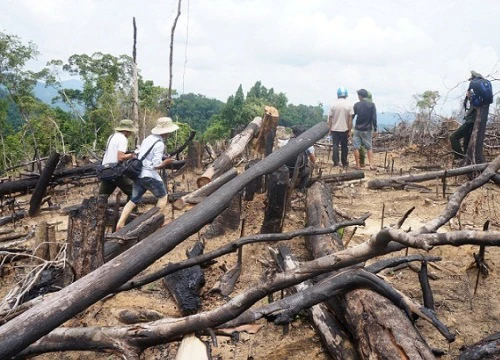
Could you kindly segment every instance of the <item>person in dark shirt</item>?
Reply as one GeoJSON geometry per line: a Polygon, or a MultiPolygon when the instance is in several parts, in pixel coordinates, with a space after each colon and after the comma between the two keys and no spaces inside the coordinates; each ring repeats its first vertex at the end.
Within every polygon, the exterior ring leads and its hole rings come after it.
{"type": "MultiPolygon", "coordinates": [[[[454,156],[455,161],[458,162],[464,158],[468,148],[474,125],[475,120],[478,112],[476,107],[470,106],[466,113],[464,117],[464,123],[456,130],[449,136],[450,141],[454,156]],[[460,142],[461,139],[463,139],[463,148],[460,142]]],[[[468,90],[466,94],[466,99],[464,102],[464,106],[466,109],[466,104],[468,99],[470,99],[470,91],[468,90]]]]}
{"type": "Polygon", "coordinates": [[[359,150],[361,146],[365,147],[367,151],[369,165],[371,170],[375,169],[373,162],[372,137],[377,133],[377,122],[376,107],[374,103],[368,99],[368,91],[364,89],[361,89],[357,91],[359,101],[354,105],[355,129],[353,140],[354,152],[356,165],[356,169],[360,169],[360,152],[359,150]]]}

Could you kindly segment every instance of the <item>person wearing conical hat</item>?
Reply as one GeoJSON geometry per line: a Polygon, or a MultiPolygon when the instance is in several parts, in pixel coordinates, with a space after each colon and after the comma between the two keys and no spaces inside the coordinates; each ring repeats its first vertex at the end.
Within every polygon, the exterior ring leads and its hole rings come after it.
{"type": "Polygon", "coordinates": [[[166,167],[175,161],[171,158],[162,159],[165,148],[165,141],[170,133],[174,132],[180,127],[173,123],[172,119],[168,117],[162,117],[157,120],[156,125],[151,131],[151,135],[145,138],[140,147],[140,151],[137,158],[142,159],[147,152],[147,154],[142,161],[143,165],[141,173],[138,178],[134,181],[131,200],[126,203],[117,225],[117,230],[123,227],[128,217],[139,202],[146,191],[150,191],[157,199],[156,206],[162,209],[166,206],[168,197],[166,186],[158,172],[158,170],[166,167]]]}
{"type": "MultiPolygon", "coordinates": [[[[102,161],[102,165],[107,165],[126,162],[125,161],[135,157],[135,153],[127,153],[128,143],[128,138],[137,131],[137,129],[132,120],[126,119],[120,121],[117,127],[115,127],[115,133],[110,136],[108,140],[104,156],[102,161]]],[[[132,197],[133,181],[127,177],[122,175],[114,179],[101,180],[98,194],[111,195],[117,187],[127,195],[128,199],[132,197]]]]}

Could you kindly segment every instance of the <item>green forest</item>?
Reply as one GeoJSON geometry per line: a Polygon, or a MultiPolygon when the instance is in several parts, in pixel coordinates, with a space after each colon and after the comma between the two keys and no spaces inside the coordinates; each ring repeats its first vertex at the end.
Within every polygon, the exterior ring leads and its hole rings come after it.
{"type": "MultiPolygon", "coordinates": [[[[55,151],[62,153],[75,152],[78,156],[89,152],[102,153],[108,137],[113,131],[113,127],[122,119],[132,117],[133,94],[133,59],[127,55],[114,55],[97,52],[92,54],[74,54],[65,60],[55,59],[47,63],[41,71],[32,71],[26,65],[40,54],[34,42],[25,41],[17,36],[0,32],[0,145],[1,149],[0,164],[0,173],[24,161],[46,156],[55,151]],[[53,104],[47,104],[36,97],[34,87],[41,83],[58,91],[57,96],[52,99],[53,104]],[[82,85],[80,89],[63,88],[61,79],[78,79],[82,85]],[[66,106],[54,106],[55,102],[66,106]]],[[[322,104],[315,106],[290,104],[285,94],[266,87],[259,80],[245,93],[241,84],[225,102],[208,98],[201,94],[188,93],[179,95],[173,88],[172,104],[168,113],[168,89],[142,77],[139,70],[138,83],[139,105],[139,119],[145,119],[147,131],[157,118],[168,115],[181,126],[174,141],[181,144],[193,129],[197,132],[196,139],[208,142],[229,137],[232,131],[242,128],[256,116],[262,116],[265,105],[273,106],[280,112],[280,125],[289,126],[300,124],[309,126],[324,120],[322,104]]],[[[176,146],[170,141],[168,148],[176,146]]]]}

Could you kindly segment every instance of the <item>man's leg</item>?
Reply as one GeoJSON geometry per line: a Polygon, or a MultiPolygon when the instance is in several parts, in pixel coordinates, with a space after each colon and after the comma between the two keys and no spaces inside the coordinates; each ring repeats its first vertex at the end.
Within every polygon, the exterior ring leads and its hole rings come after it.
{"type": "Polygon", "coordinates": [[[354,132],[353,139],[354,155],[356,164],[355,168],[359,170],[360,168],[360,158],[359,149],[362,143],[362,140],[360,136],[360,131],[355,130],[357,131],[354,132]]]}
{"type": "MultiPolygon", "coordinates": [[[[463,124],[449,136],[450,141],[454,156],[455,159],[458,160],[462,158],[467,150],[466,144],[464,143],[464,150],[460,143],[460,139],[465,138],[468,132],[469,135],[474,123],[470,124],[466,122],[463,124]]],[[[470,141],[470,135],[469,136],[470,141]]],[[[467,145],[468,147],[468,142],[467,145]]]]}
{"type": "Polygon", "coordinates": [[[341,147],[341,161],[343,166],[346,167],[348,166],[348,138],[347,131],[341,133],[340,143],[341,147]]]}
{"type": "Polygon", "coordinates": [[[123,193],[127,195],[127,199],[128,201],[131,199],[133,190],[133,184],[134,184],[132,180],[124,176],[122,176],[115,180],[116,186],[121,189],[123,193]]]}
{"type": "Polygon", "coordinates": [[[105,195],[110,196],[116,188],[117,185],[116,185],[114,181],[110,180],[102,180],[99,187],[99,195],[105,195]]]}
{"type": "Polygon", "coordinates": [[[331,131],[332,139],[332,157],[334,167],[339,165],[339,145],[340,139],[339,132],[333,131],[332,133],[331,131]]]}
{"type": "Polygon", "coordinates": [[[463,125],[467,125],[465,128],[464,132],[463,143],[463,151],[464,157],[467,152],[470,141],[474,126],[474,123],[472,122],[467,122],[463,125]]]}
{"type": "Polygon", "coordinates": [[[146,191],[146,187],[142,183],[143,179],[139,177],[136,181],[133,186],[132,197],[126,204],[124,208],[117,224],[116,231],[120,230],[125,224],[128,217],[142,197],[146,191]]]}

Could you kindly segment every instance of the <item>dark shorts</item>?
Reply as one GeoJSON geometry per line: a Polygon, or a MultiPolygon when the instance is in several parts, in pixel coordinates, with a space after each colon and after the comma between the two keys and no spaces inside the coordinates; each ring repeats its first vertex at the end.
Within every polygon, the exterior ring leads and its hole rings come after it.
{"type": "Polygon", "coordinates": [[[167,191],[164,183],[155,179],[148,177],[140,178],[134,181],[131,201],[136,204],[139,202],[146,191],[151,191],[156,198],[162,198],[167,195],[167,191]]]}

